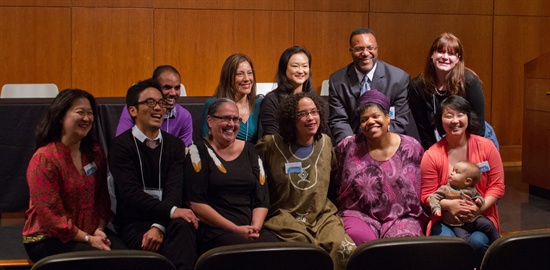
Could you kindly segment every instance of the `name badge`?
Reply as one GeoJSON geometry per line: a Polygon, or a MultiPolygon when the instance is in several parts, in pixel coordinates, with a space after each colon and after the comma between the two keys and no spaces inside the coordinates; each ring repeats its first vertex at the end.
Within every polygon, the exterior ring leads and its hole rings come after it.
{"type": "Polygon", "coordinates": [[[302,163],[300,162],[293,162],[289,163],[286,163],[285,166],[285,170],[286,174],[295,173],[301,173],[302,171],[302,163]]]}
{"type": "Polygon", "coordinates": [[[393,106],[391,106],[388,113],[390,117],[391,120],[394,120],[395,118],[395,107],[393,106]]]}
{"type": "Polygon", "coordinates": [[[87,176],[89,176],[96,172],[97,171],[97,167],[95,163],[96,162],[91,162],[93,163],[90,163],[84,166],[84,170],[87,176]]]}
{"type": "Polygon", "coordinates": [[[477,165],[479,168],[481,173],[485,172],[490,171],[490,167],[488,161],[484,161],[477,164],[477,165]]]}
{"type": "Polygon", "coordinates": [[[144,192],[150,195],[154,198],[160,200],[158,201],[162,201],[162,189],[144,188],[144,192]]]}

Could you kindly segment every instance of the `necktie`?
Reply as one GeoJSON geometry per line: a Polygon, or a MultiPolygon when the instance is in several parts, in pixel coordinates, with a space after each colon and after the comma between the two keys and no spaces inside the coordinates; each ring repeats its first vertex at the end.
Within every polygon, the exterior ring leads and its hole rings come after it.
{"type": "Polygon", "coordinates": [[[362,83],[360,95],[361,95],[367,91],[369,91],[371,89],[370,86],[370,79],[365,75],[362,81],[362,83]]]}
{"type": "Polygon", "coordinates": [[[152,140],[148,138],[145,141],[145,143],[149,148],[154,149],[158,146],[159,142],[158,140],[152,140]]]}

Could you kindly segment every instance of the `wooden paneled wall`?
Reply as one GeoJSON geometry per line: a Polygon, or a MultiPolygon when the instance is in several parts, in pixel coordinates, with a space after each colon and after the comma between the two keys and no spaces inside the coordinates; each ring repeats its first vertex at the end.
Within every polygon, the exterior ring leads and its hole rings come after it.
{"type": "Polygon", "coordinates": [[[402,68],[414,77],[422,70],[428,49],[433,39],[443,32],[452,32],[461,39],[465,48],[466,65],[476,71],[484,83],[487,118],[495,128],[502,147],[501,154],[506,162],[521,162],[523,87],[523,64],[550,50],[550,3],[546,0],[391,0],[100,0],[0,0],[0,85],[7,83],[32,83],[49,82],[57,84],[60,89],[71,87],[86,89],[97,96],[124,96],[127,88],[135,81],[149,77],[156,65],[170,64],[179,69],[189,95],[211,95],[217,84],[222,63],[231,53],[246,53],[254,60],[258,82],[270,82],[274,80],[278,59],[283,50],[292,45],[301,45],[310,50],[313,60],[312,67],[314,82],[317,87],[334,71],[348,64],[351,60],[348,50],[349,33],[356,27],[368,26],[377,33],[380,59],[402,68]]]}

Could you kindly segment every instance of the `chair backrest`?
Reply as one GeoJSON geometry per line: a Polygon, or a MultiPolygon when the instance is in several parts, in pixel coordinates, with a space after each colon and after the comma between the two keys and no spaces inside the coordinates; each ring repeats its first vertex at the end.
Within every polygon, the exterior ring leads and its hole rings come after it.
{"type": "Polygon", "coordinates": [[[187,96],[186,89],[184,85],[183,84],[179,84],[181,85],[180,90],[180,95],[181,97],[186,96],[187,96]]]}
{"type": "Polygon", "coordinates": [[[58,93],[58,87],[54,84],[5,84],[2,88],[0,98],[52,98],[56,97],[58,93]]]}
{"type": "Polygon", "coordinates": [[[328,253],[319,247],[308,243],[302,243],[280,242],[278,243],[260,243],[233,245],[215,248],[208,251],[199,257],[194,270],[230,269],[251,270],[333,270],[333,263],[328,253]]]}
{"type": "Polygon", "coordinates": [[[277,83],[273,82],[268,82],[266,83],[256,83],[256,95],[260,95],[261,94],[265,96],[268,93],[273,90],[277,88],[277,83]]]}
{"type": "Polygon", "coordinates": [[[481,265],[481,270],[504,269],[526,269],[533,270],[542,269],[546,270],[550,269],[550,231],[542,231],[538,232],[527,232],[503,236],[495,241],[486,252],[481,265]]]}
{"type": "Polygon", "coordinates": [[[46,257],[40,260],[33,265],[32,270],[95,270],[99,269],[104,270],[133,270],[137,269],[144,270],[175,270],[174,265],[165,257],[157,253],[138,250],[122,250],[102,251],[99,250],[95,251],[84,251],[64,253],[46,257]]]}
{"type": "Polygon", "coordinates": [[[385,269],[404,269],[415,270],[444,269],[448,270],[452,269],[460,270],[458,269],[470,270],[474,269],[474,252],[472,247],[466,242],[459,238],[454,237],[422,236],[418,237],[388,238],[380,239],[364,243],[357,248],[350,258],[348,262],[347,270],[385,269]]]}
{"type": "Polygon", "coordinates": [[[322,83],[321,91],[320,95],[323,96],[328,96],[329,94],[329,80],[324,80],[322,83]]]}

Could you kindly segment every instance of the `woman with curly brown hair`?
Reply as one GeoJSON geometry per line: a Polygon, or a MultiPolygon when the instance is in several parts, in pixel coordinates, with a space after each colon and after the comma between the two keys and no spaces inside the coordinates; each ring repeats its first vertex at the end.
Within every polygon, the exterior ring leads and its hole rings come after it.
{"type": "Polygon", "coordinates": [[[256,147],[263,162],[267,177],[271,206],[264,226],[274,232],[282,240],[292,242],[304,242],[316,244],[325,249],[332,257],[335,269],[345,269],[349,257],[356,247],[353,241],[345,232],[341,218],[336,215],[337,207],[327,198],[331,175],[336,168],[336,162],[331,140],[327,135],[322,133],[326,128],[325,105],[315,91],[291,94],[281,105],[278,112],[278,123],[281,133],[264,136],[258,143],[256,147]]]}

